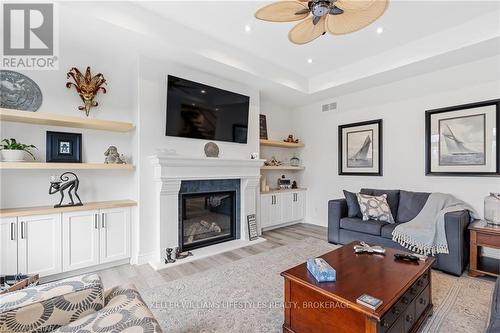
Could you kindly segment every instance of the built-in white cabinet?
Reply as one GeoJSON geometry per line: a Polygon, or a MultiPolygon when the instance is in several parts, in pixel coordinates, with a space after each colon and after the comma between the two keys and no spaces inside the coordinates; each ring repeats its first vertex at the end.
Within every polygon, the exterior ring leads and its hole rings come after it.
{"type": "Polygon", "coordinates": [[[130,209],[114,208],[112,209],[101,209],[100,212],[100,263],[105,263],[123,259],[130,257],[130,209]]]}
{"type": "Polygon", "coordinates": [[[262,193],[260,203],[260,220],[261,228],[267,229],[276,226],[286,223],[302,220],[305,216],[305,197],[306,191],[304,190],[291,191],[287,190],[283,190],[283,192],[274,191],[269,193],[262,193]]]}
{"type": "Polygon", "coordinates": [[[79,269],[129,258],[130,254],[130,207],[119,207],[118,208],[100,209],[59,213],[46,215],[7,217],[0,219],[0,274],[39,274],[41,277],[79,269]]]}
{"type": "Polygon", "coordinates": [[[12,218],[6,218],[1,220],[1,233],[0,237],[1,243],[1,274],[15,274],[20,273],[37,274],[44,276],[60,273],[62,272],[61,243],[61,214],[27,216],[12,218]]]}
{"type": "Polygon", "coordinates": [[[65,271],[79,269],[99,264],[99,237],[100,233],[99,216],[99,210],[92,210],[88,211],[83,211],[63,213],[63,236],[62,240],[63,246],[63,267],[65,271]]]}
{"type": "Polygon", "coordinates": [[[130,257],[130,208],[112,208],[110,209],[101,209],[97,210],[63,213],[63,262],[64,270],[68,271],[119,260],[130,257]]]}
{"type": "Polygon", "coordinates": [[[18,270],[17,229],[17,217],[1,218],[0,221],[0,274],[7,275],[17,274],[18,270]]]}

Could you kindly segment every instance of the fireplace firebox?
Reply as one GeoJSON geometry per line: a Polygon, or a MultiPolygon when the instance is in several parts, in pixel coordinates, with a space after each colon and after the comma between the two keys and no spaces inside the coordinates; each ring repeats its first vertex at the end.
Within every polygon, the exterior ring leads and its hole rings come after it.
{"type": "Polygon", "coordinates": [[[236,239],[236,231],[235,233],[236,221],[235,215],[236,209],[236,191],[222,191],[218,192],[196,193],[181,193],[179,240],[180,251],[186,251],[228,241],[236,239]]]}

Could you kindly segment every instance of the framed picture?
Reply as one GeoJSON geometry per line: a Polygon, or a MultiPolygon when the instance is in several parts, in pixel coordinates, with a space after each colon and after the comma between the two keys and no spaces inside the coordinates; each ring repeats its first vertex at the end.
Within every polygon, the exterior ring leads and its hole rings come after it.
{"type": "Polygon", "coordinates": [[[256,215],[254,214],[252,214],[247,216],[248,229],[249,235],[249,240],[252,241],[258,238],[258,233],[256,219],[256,215]]]}
{"type": "Polygon", "coordinates": [[[500,124],[500,99],[492,100],[426,111],[425,125],[426,129],[426,175],[451,176],[491,176],[500,174],[500,142],[498,131],[500,124]]]}
{"type": "Polygon", "coordinates": [[[260,134],[260,139],[264,139],[266,140],[268,139],[267,126],[266,115],[260,114],[259,116],[260,134]]]}
{"type": "Polygon", "coordinates": [[[78,163],[82,163],[81,156],[82,135],[78,133],[55,132],[47,131],[46,136],[46,162],[57,162],[78,163]]]}
{"type": "Polygon", "coordinates": [[[338,160],[339,175],[354,175],[365,176],[369,175],[378,176],[382,176],[382,119],[370,121],[340,125],[338,135],[339,146],[338,147],[339,153],[338,160]]]}

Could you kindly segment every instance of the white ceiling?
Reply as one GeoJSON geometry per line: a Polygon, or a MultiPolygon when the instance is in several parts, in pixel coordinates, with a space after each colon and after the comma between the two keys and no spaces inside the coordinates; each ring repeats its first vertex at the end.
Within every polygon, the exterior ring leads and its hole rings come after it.
{"type": "Polygon", "coordinates": [[[186,1],[152,2],[140,2],[141,7],[147,8],[164,17],[231,45],[302,76],[309,78],[324,72],[337,69],[433,34],[449,29],[499,9],[499,1],[405,1],[392,0],[384,15],[370,26],[358,32],[341,36],[325,35],[306,45],[296,45],[289,42],[287,36],[289,30],[297,23],[277,23],[261,21],[254,18],[255,10],[273,1],[197,1],[193,7],[187,5],[186,1]],[[376,32],[377,27],[383,27],[384,33],[379,36],[376,32]],[[251,29],[250,33],[245,32],[245,25],[249,25],[251,29]],[[312,65],[307,62],[308,58],[314,59],[312,65]]]}
{"type": "MultiPolygon", "coordinates": [[[[116,35],[99,31],[92,33],[92,26],[88,26],[86,32],[104,45],[123,43],[130,45],[140,55],[173,60],[179,63],[256,87],[261,91],[261,95],[286,105],[297,106],[376,85],[500,54],[500,1],[461,1],[391,0],[388,10],[379,20],[361,31],[342,36],[325,35],[306,45],[298,46],[288,42],[287,33],[294,23],[274,23],[261,21],[254,18],[254,11],[272,1],[183,1],[127,1],[65,2],[65,8],[79,14],[89,15],[118,29],[116,35]],[[377,27],[384,27],[384,34],[376,34],[377,27]],[[245,25],[250,25],[251,31],[245,33],[245,25]],[[308,58],[314,59],[312,65],[307,62],[308,58]]],[[[80,34],[79,25],[65,27],[75,34],[80,34]]]]}

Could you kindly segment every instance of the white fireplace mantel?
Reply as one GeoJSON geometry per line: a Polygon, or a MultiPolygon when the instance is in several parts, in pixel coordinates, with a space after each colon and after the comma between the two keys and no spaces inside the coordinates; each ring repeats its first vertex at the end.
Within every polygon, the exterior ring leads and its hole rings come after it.
{"type": "Polygon", "coordinates": [[[178,246],[179,213],[179,193],[182,180],[236,179],[240,179],[240,223],[240,242],[248,240],[247,221],[247,215],[257,214],[257,203],[258,187],[260,179],[260,168],[263,164],[264,160],[257,159],[253,160],[194,157],[175,155],[156,155],[150,157],[154,170],[153,177],[157,184],[156,189],[156,196],[155,233],[156,255],[152,266],[157,267],[161,264],[166,248],[174,248],[178,246]]]}

